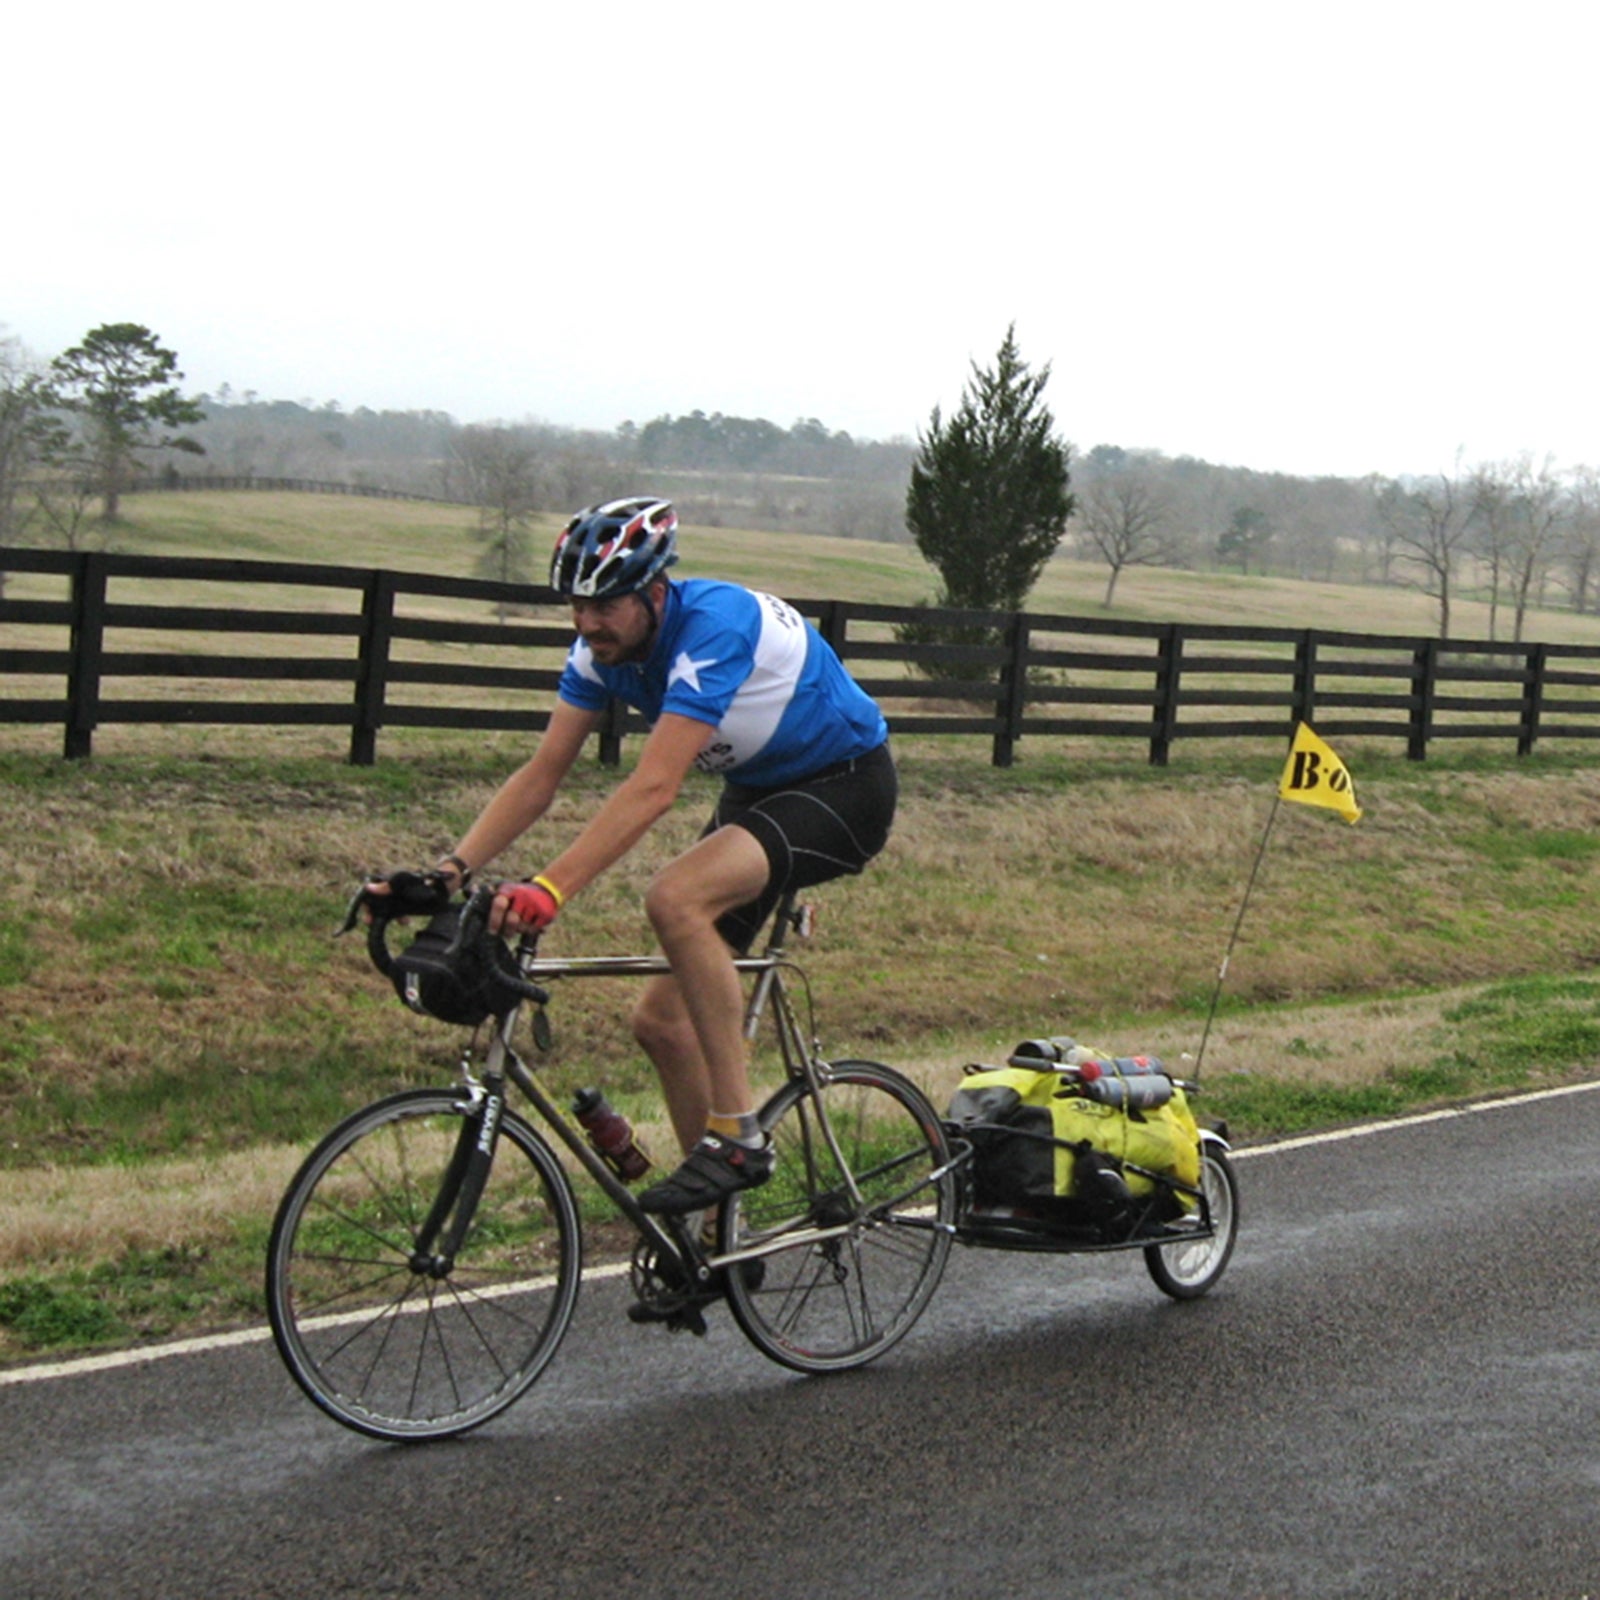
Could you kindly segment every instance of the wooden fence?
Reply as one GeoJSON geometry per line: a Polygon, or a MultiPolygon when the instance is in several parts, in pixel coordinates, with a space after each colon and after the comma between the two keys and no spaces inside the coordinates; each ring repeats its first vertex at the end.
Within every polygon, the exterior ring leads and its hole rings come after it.
{"type": "MultiPolygon", "coordinates": [[[[0,611],[0,724],[62,724],[66,757],[88,757],[96,730],[109,724],[321,725],[348,727],[350,762],[372,764],[384,728],[542,729],[572,633],[566,611],[548,589],[340,566],[14,550],[0,553],[10,583],[0,611]]],[[[1141,622],[1036,613],[939,612],[850,601],[794,599],[883,706],[895,733],[987,737],[995,765],[1009,765],[1023,739],[1100,738],[1141,741],[1159,766],[1179,739],[1286,739],[1301,719],[1326,736],[1393,738],[1419,761],[1437,738],[1505,739],[1526,755],[1542,740],[1600,738],[1600,646],[1497,643],[1293,629],[1141,622]]],[[[638,720],[618,706],[601,734],[600,759],[613,764],[638,720]]]]}

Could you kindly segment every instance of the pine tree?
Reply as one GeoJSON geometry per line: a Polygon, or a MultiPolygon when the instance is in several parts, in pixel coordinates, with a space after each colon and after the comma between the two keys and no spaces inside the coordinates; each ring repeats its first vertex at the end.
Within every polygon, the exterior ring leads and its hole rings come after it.
{"type": "Polygon", "coordinates": [[[1040,398],[1050,371],[1048,364],[1034,375],[1019,355],[1013,325],[1007,332],[991,370],[977,367],[954,415],[946,423],[936,406],[914,462],[906,503],[906,524],[920,552],[942,575],[936,605],[969,609],[1019,610],[1064,533],[1075,502],[1070,492],[1070,447],[1054,436],[1054,420],[1040,398]]]}
{"type": "Polygon", "coordinates": [[[182,378],[175,354],[164,348],[147,328],[133,323],[102,324],[50,364],[52,403],[78,423],[77,431],[56,450],[58,464],[86,471],[102,501],[105,521],[117,519],[121,493],[130,481],[138,453],[175,449],[203,455],[200,444],[170,430],[199,423],[205,418],[201,404],[180,394],[175,381],[182,378]]]}

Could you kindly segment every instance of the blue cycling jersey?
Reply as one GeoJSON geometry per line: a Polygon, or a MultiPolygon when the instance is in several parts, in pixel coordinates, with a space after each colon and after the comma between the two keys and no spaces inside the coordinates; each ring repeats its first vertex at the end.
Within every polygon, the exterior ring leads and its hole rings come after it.
{"type": "Polygon", "coordinates": [[[797,611],[780,599],[725,582],[691,579],[669,583],[659,628],[646,661],[612,666],[599,664],[581,638],[574,642],[559,684],[560,699],[583,709],[600,711],[612,696],[639,710],[652,726],[665,711],[706,723],[715,730],[695,762],[702,771],[724,773],[744,786],[770,787],[796,781],[833,764],[867,753],[887,739],[887,725],[876,704],[849,676],[835,652],[797,611]]]}

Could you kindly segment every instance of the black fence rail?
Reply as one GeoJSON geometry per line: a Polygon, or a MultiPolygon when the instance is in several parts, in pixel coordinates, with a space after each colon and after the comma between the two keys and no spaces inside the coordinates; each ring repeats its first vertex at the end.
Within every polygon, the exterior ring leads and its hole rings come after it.
{"type": "MultiPolygon", "coordinates": [[[[269,476],[257,474],[183,473],[174,468],[166,468],[122,485],[120,491],[123,496],[147,493],[246,491],[269,493],[305,493],[457,506],[468,503],[458,499],[366,483],[269,476]]],[[[24,493],[47,493],[51,486],[47,480],[24,480],[19,486],[24,493]]]]}
{"type": "MultiPolygon", "coordinates": [[[[0,606],[0,723],[62,725],[67,758],[88,757],[97,728],[118,723],[348,727],[350,762],[372,764],[384,728],[540,729],[546,724],[572,628],[564,606],[545,588],[381,570],[307,564],[14,550],[0,553],[0,565],[15,578],[0,606]]],[[[1103,738],[1141,741],[1159,766],[1179,739],[1287,739],[1298,720],[1312,721],[1324,736],[1393,739],[1420,761],[1437,738],[1508,739],[1524,755],[1544,740],[1600,738],[1600,645],[1514,644],[1292,629],[1140,622],[1036,613],[939,612],[850,601],[794,599],[883,706],[895,733],[988,738],[994,765],[1009,766],[1024,738],[1103,738]]],[[[599,739],[601,761],[614,764],[638,719],[616,706],[599,739]]]]}
{"type": "Polygon", "coordinates": [[[242,491],[306,493],[439,504],[462,504],[444,497],[371,484],[243,474],[184,473],[174,470],[159,472],[126,488],[124,492],[181,492],[242,491]]]}

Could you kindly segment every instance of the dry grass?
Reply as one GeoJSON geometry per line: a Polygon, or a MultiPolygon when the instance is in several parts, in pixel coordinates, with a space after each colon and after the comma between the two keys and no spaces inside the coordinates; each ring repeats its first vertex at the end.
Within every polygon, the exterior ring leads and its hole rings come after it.
{"type": "MultiPolygon", "coordinates": [[[[1153,1039],[1131,1029],[1115,1035],[1086,1030],[1072,1036],[1111,1053],[1148,1053],[1160,1056],[1173,1071],[1211,1084],[1224,1073],[1309,1088],[1348,1088],[1364,1085],[1404,1064],[1429,1059],[1440,1047],[1446,1011],[1472,990],[1460,989],[1357,1002],[1295,1007],[1288,1011],[1260,1011],[1220,1017],[1207,1037],[1198,1016],[1186,1030],[1166,1021],[1148,1031],[1162,1035],[1153,1039]]],[[[900,1064],[942,1105],[970,1063],[998,1064],[1023,1034],[970,1036],[968,1051],[900,1064]]]]}
{"type": "MultiPolygon", "coordinates": [[[[426,858],[449,844],[527,748],[516,736],[386,733],[378,769],[346,768],[343,731],[105,727],[89,765],[60,764],[58,729],[7,729],[0,837],[9,877],[0,890],[0,1275],[220,1241],[269,1217],[295,1157],[344,1106],[452,1072],[457,1040],[388,1000],[355,941],[329,941],[347,889],[367,869],[426,858]]],[[[1272,807],[1278,753],[1224,742],[1182,747],[1168,772],[1146,769],[1141,748],[1030,741],[1017,768],[996,773],[983,740],[902,743],[903,807],[889,850],[865,876],[822,891],[820,939],[805,955],[826,1050],[889,1060],[943,1101],[966,1062],[999,1060],[1019,1038],[1054,1031],[1175,1060],[1198,1047],[1216,978],[1272,807]]],[[[1353,829],[1326,812],[1280,808],[1206,1049],[1205,1078],[1339,1088],[1371,1082],[1450,1046],[1448,1013],[1462,992],[1495,980],[1600,967],[1595,904],[1600,774],[1554,756],[1522,764],[1456,747],[1417,767],[1371,741],[1342,747],[1368,815],[1353,829]]],[[[1139,573],[1119,587],[1119,614],[1227,615],[1329,627],[1430,631],[1422,596],[1318,586],[1288,596],[1267,582],[1139,573]]],[[[697,535],[701,561],[803,596],[853,591],[897,601],[927,592],[915,555],[892,547],[720,533],[697,535]]],[[[560,1093],[600,1077],[659,1154],[671,1148],[652,1079],[627,1036],[628,984],[565,988],[551,1007],[558,1045],[542,1066],[560,1093]]],[[[556,933],[563,951],[648,948],[639,898],[654,866],[693,837],[713,793],[708,785],[564,915],[556,933]]],[[[412,507],[381,540],[347,528],[338,560],[443,570],[439,540],[464,538],[412,507]]],[[[533,871],[580,826],[615,776],[587,766],[538,834],[503,865],[533,871]]],[[[1099,570],[1054,562],[1035,601],[1040,609],[1098,609],[1099,570]]],[[[285,507],[283,527],[257,526],[261,554],[315,559],[309,533],[290,549],[278,540],[306,507],[285,507]]],[[[145,546],[206,554],[202,519],[145,546]]],[[[244,496],[230,515],[268,517],[274,496],[244,496]]],[[[1543,638],[1596,624],[1551,613],[1543,638]]],[[[337,510],[369,518],[376,503],[339,502],[337,510]]]]}
{"type": "Polygon", "coordinates": [[[230,1240],[244,1220],[269,1219],[304,1151],[294,1146],[264,1146],[235,1154],[196,1160],[159,1161],[132,1167],[51,1167],[0,1172],[0,1272],[45,1270],[62,1263],[82,1264],[114,1260],[131,1251],[189,1250],[230,1240]]]}

